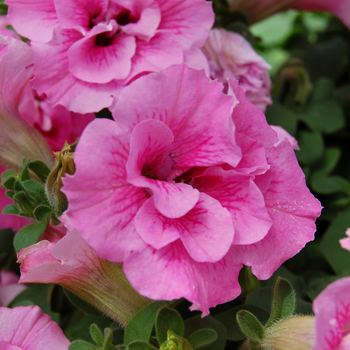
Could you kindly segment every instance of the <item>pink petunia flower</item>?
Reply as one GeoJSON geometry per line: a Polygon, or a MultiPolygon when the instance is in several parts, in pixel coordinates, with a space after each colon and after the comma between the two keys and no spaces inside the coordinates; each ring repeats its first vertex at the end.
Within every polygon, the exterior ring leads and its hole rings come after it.
{"type": "Polygon", "coordinates": [[[130,285],[124,275],[121,264],[115,264],[99,258],[94,250],[81,237],[78,231],[73,227],[64,214],[59,218],[67,226],[61,225],[54,227],[48,227],[40,242],[23,249],[19,252],[17,262],[21,264],[21,272],[20,283],[56,283],[68,289],[123,325],[127,324],[135,313],[150,302],[138,294],[130,285]]]}
{"type": "Polygon", "coordinates": [[[51,105],[63,104],[68,110],[80,113],[96,112],[112,104],[113,98],[121,88],[141,75],[161,70],[173,64],[187,62],[199,69],[207,68],[207,61],[199,49],[204,43],[214,20],[214,15],[210,3],[203,0],[100,0],[96,1],[60,0],[29,1],[7,0],[9,7],[8,15],[13,26],[20,34],[32,40],[32,46],[36,54],[34,87],[40,94],[45,93],[51,105]]]}
{"type": "Polygon", "coordinates": [[[62,350],[68,350],[70,343],[68,339],[64,335],[60,327],[48,315],[44,314],[38,306],[28,306],[26,307],[20,306],[12,309],[0,307],[0,349],[7,350],[17,350],[26,349],[45,350],[49,349],[62,350]]]}
{"type": "Polygon", "coordinates": [[[215,28],[211,30],[207,40],[202,50],[208,60],[210,69],[210,77],[224,84],[226,93],[228,89],[228,79],[231,78],[238,80],[239,84],[246,92],[246,98],[264,112],[267,106],[272,103],[270,93],[271,82],[268,71],[271,67],[262,57],[258,55],[248,41],[240,34],[220,29],[215,28]]]}
{"type": "Polygon", "coordinates": [[[0,271],[0,306],[6,306],[19,294],[27,288],[25,285],[20,285],[18,284],[19,276],[14,273],[10,271],[7,271],[3,270],[5,271],[0,271]]]}
{"type": "Polygon", "coordinates": [[[346,277],[338,280],[332,283],[322,292],[316,298],[313,303],[313,310],[316,316],[315,320],[316,342],[313,350],[346,350],[350,348],[350,296],[349,292],[350,284],[350,278],[346,277]]]}
{"type": "Polygon", "coordinates": [[[232,10],[239,10],[244,12],[251,23],[257,22],[278,12],[290,9],[313,11],[324,11],[329,12],[338,17],[346,25],[350,27],[350,0],[335,0],[331,1],[327,0],[243,0],[228,0],[229,5],[232,10]]]}
{"type": "Polygon", "coordinates": [[[112,112],[115,120],[95,120],[84,130],[75,154],[76,173],[63,179],[63,190],[69,201],[67,214],[75,226],[100,257],[116,262],[123,262],[125,274],[134,288],[143,295],[153,299],[169,300],[184,297],[193,303],[192,308],[208,313],[210,307],[233,299],[239,295],[238,273],[243,264],[253,266],[253,272],[260,278],[269,278],[282,262],[294,255],[309,241],[313,239],[315,218],[320,214],[320,203],[310,194],[290,143],[286,140],[275,146],[278,141],[277,134],[268,125],[262,112],[249,102],[236,81],[232,81],[230,96],[222,93],[223,85],[207,78],[203,71],[197,71],[181,65],[142,77],[123,90],[112,112]]]}

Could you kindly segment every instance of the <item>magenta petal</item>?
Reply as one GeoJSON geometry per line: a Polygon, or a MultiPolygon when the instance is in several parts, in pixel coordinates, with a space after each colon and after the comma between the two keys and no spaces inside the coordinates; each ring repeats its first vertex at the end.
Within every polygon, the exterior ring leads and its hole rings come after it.
{"type": "Polygon", "coordinates": [[[217,165],[225,163],[236,166],[241,158],[241,152],[235,141],[234,132],[234,126],[231,120],[231,114],[233,99],[221,93],[222,85],[207,78],[204,72],[191,69],[184,65],[170,67],[156,74],[151,74],[141,77],[123,89],[112,112],[116,122],[131,132],[135,125],[146,119],[153,119],[163,121],[171,130],[174,136],[173,148],[171,156],[174,162],[174,173],[171,178],[178,176],[192,167],[217,165]],[[135,90],[138,94],[139,99],[135,100],[135,90]]]}
{"type": "Polygon", "coordinates": [[[108,0],[86,0],[82,1],[76,0],[55,0],[55,6],[60,24],[61,27],[69,29],[70,28],[74,28],[78,29],[81,27],[88,30],[92,20],[96,21],[103,18],[107,11],[108,5],[108,0]]]}
{"type": "Polygon", "coordinates": [[[62,30],[57,32],[53,40],[49,44],[31,43],[35,54],[35,64],[33,85],[39,94],[45,93],[49,102],[53,105],[59,104],[64,106],[69,110],[78,113],[82,113],[97,112],[103,108],[108,107],[113,103],[113,95],[117,93],[118,88],[118,84],[114,82],[102,85],[98,84],[87,83],[76,78],[69,72],[69,64],[67,54],[69,47],[77,41],[82,38],[81,34],[74,30],[62,30]]]}
{"type": "Polygon", "coordinates": [[[145,120],[136,126],[131,134],[129,158],[126,164],[126,169],[128,176],[128,181],[132,183],[132,180],[141,176],[146,176],[163,180],[166,180],[171,170],[172,163],[169,154],[172,146],[172,142],[174,138],[172,133],[168,126],[162,122],[155,120],[145,120]]]}
{"type": "Polygon", "coordinates": [[[160,214],[154,205],[153,200],[149,199],[140,210],[135,219],[135,226],[138,232],[147,244],[159,249],[180,238],[186,250],[193,260],[200,262],[216,262],[223,258],[228,251],[232,243],[234,231],[230,213],[220,205],[218,201],[202,193],[201,192],[199,200],[195,207],[184,216],[177,219],[170,219],[160,214]]]}
{"type": "Polygon", "coordinates": [[[199,263],[193,260],[187,253],[183,245],[179,240],[158,251],[149,246],[142,251],[131,253],[124,262],[124,270],[127,277],[133,287],[141,294],[150,298],[158,300],[169,300],[178,299],[183,297],[193,303],[191,310],[200,310],[205,315],[209,314],[209,308],[236,298],[240,293],[240,287],[238,281],[238,275],[242,265],[235,260],[232,254],[228,255],[217,263],[199,263]]]}
{"type": "Polygon", "coordinates": [[[171,33],[163,32],[158,32],[148,41],[137,40],[137,45],[136,52],[132,60],[132,66],[130,74],[127,79],[128,82],[140,74],[151,72],[156,72],[168,67],[169,65],[183,63],[183,51],[175,36],[171,33]]]}
{"type": "Polygon", "coordinates": [[[182,45],[184,49],[189,49],[193,44],[200,47],[205,43],[205,41],[214,22],[215,17],[212,8],[212,4],[208,2],[200,0],[186,0],[182,1],[172,0],[157,0],[162,14],[162,19],[159,28],[171,31],[175,34],[182,45]]]}
{"type": "Polygon", "coordinates": [[[20,306],[12,309],[0,307],[0,348],[9,350],[18,349],[26,349],[45,350],[49,349],[62,350],[68,350],[70,343],[68,339],[64,335],[61,329],[48,315],[44,314],[38,306],[28,306],[26,307],[20,306]]]}
{"type": "Polygon", "coordinates": [[[115,122],[108,120],[95,120],[87,126],[79,142],[75,155],[76,173],[71,177],[65,177],[63,191],[67,196],[69,204],[67,214],[81,234],[102,258],[118,262],[123,261],[125,253],[144,245],[134,229],[133,220],[135,215],[146,199],[143,189],[135,187],[127,182],[125,166],[129,151],[129,136],[121,135],[115,122]]]}
{"type": "Polygon", "coordinates": [[[54,30],[59,24],[56,13],[54,2],[54,0],[28,0],[24,1],[18,0],[7,0],[6,3],[9,7],[8,14],[11,24],[19,34],[32,40],[43,42],[47,42],[51,40],[54,30]]]}
{"type": "Polygon", "coordinates": [[[106,25],[102,24],[94,27],[86,37],[77,41],[68,49],[67,54],[69,62],[69,71],[77,78],[85,82],[94,83],[107,83],[115,79],[123,79],[128,76],[131,68],[131,59],[135,53],[136,46],[134,37],[128,35],[122,34],[115,35],[109,45],[103,46],[98,45],[97,41],[99,36],[108,35],[113,31],[112,25],[106,25]]]}
{"type": "Polygon", "coordinates": [[[267,235],[272,224],[272,221],[267,211],[262,193],[252,180],[251,176],[238,173],[234,171],[226,171],[217,167],[213,167],[208,169],[203,175],[194,179],[193,184],[198,189],[219,201],[223,207],[229,211],[232,218],[235,231],[234,245],[251,244],[259,241],[267,235]]]}
{"type": "Polygon", "coordinates": [[[142,8],[137,8],[137,12],[140,12],[138,21],[135,23],[130,23],[121,26],[122,31],[127,34],[135,36],[140,39],[148,41],[155,35],[159,25],[161,19],[161,15],[159,7],[156,1],[148,1],[136,2],[137,6],[134,7],[144,7],[142,8]]]}
{"type": "Polygon", "coordinates": [[[192,209],[197,202],[199,197],[199,192],[187,184],[159,181],[167,178],[171,170],[172,163],[169,157],[169,152],[172,145],[173,137],[172,133],[168,126],[162,122],[155,120],[145,120],[136,126],[131,134],[129,158],[126,164],[127,178],[128,182],[138,187],[149,189],[153,195],[156,208],[164,215],[169,218],[177,218],[182,216],[192,209]],[[160,180],[152,180],[156,178],[160,180]]]}
{"type": "Polygon", "coordinates": [[[293,150],[289,142],[283,141],[276,149],[274,154],[270,153],[269,162],[272,168],[265,174],[259,176],[264,177],[268,177],[268,189],[263,193],[268,212],[273,222],[271,229],[264,239],[252,245],[234,247],[236,253],[244,264],[252,267],[253,273],[260,279],[268,279],[272,274],[282,263],[296,254],[304,247],[307,242],[313,240],[315,229],[315,219],[320,215],[321,207],[319,202],[310,192],[306,186],[304,176],[298,164],[293,150]]]}

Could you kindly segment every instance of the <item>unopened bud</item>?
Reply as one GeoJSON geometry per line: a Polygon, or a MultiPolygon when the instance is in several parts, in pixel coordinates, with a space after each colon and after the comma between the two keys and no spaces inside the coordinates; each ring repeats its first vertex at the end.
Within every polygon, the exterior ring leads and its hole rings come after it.
{"type": "Polygon", "coordinates": [[[46,182],[45,187],[45,191],[50,204],[56,212],[63,213],[67,208],[68,204],[66,196],[59,190],[63,187],[62,178],[66,173],[73,175],[75,171],[75,167],[73,159],[75,154],[71,151],[70,145],[66,141],[63,148],[60,152],[53,152],[56,159],[55,167],[49,175],[46,182]]]}
{"type": "Polygon", "coordinates": [[[160,346],[160,350],[192,350],[192,348],[189,342],[185,339],[177,335],[173,332],[170,330],[168,330],[167,335],[167,340],[160,346]]]}

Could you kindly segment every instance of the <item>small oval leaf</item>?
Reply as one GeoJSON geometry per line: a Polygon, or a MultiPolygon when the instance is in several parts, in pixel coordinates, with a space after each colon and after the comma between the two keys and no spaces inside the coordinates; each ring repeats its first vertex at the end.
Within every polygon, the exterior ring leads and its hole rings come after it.
{"type": "Polygon", "coordinates": [[[177,336],[183,337],[184,331],[184,324],[181,315],[175,310],[167,307],[159,310],[158,315],[156,321],[156,332],[158,340],[160,344],[167,340],[167,334],[168,330],[173,331],[177,336]]]}
{"type": "Polygon", "coordinates": [[[22,249],[27,247],[38,242],[40,239],[45,230],[47,225],[47,221],[43,221],[36,224],[32,224],[24,227],[18,231],[14,239],[14,246],[17,253],[22,249]]]}
{"type": "Polygon", "coordinates": [[[218,338],[218,334],[213,329],[205,328],[204,328],[193,333],[188,339],[188,340],[191,345],[193,349],[195,349],[201,346],[209,344],[213,342],[218,338]]]}
{"type": "Polygon", "coordinates": [[[244,310],[242,310],[237,313],[236,318],[238,324],[242,332],[250,339],[255,342],[259,342],[263,339],[264,335],[264,329],[263,327],[259,321],[253,314],[248,311],[244,310]]]}

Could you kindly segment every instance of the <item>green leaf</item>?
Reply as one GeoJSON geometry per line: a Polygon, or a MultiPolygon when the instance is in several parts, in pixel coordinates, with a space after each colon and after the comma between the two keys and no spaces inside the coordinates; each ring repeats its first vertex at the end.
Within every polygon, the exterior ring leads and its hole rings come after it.
{"type": "Polygon", "coordinates": [[[22,181],[29,180],[31,179],[30,175],[28,171],[28,168],[30,160],[29,158],[24,158],[23,161],[22,165],[19,172],[21,182],[22,181]]]}
{"type": "Polygon", "coordinates": [[[337,103],[333,99],[329,99],[322,102],[310,105],[304,112],[299,114],[299,119],[309,126],[311,130],[318,131],[328,134],[340,130],[345,124],[345,119],[343,111],[337,103]]]}
{"type": "Polygon", "coordinates": [[[20,213],[16,205],[10,205],[6,206],[2,211],[2,214],[6,214],[19,215],[20,213]]]}
{"type": "Polygon", "coordinates": [[[260,322],[259,321],[253,314],[248,311],[244,310],[241,310],[237,313],[236,318],[237,322],[242,332],[251,340],[255,342],[259,343],[263,340],[264,334],[264,329],[260,322]]]}
{"type": "Polygon", "coordinates": [[[33,209],[33,205],[28,198],[24,191],[19,191],[14,194],[13,199],[19,206],[23,212],[27,213],[31,213],[33,209]]]}
{"type": "Polygon", "coordinates": [[[22,182],[22,185],[27,194],[38,204],[39,204],[43,202],[47,204],[48,204],[47,201],[45,193],[45,190],[44,185],[34,180],[27,180],[22,182]]]}
{"type": "Polygon", "coordinates": [[[203,328],[193,333],[188,339],[188,340],[194,350],[195,349],[203,345],[207,345],[213,342],[218,338],[218,334],[212,329],[207,328],[203,328]]]}
{"type": "Polygon", "coordinates": [[[40,239],[46,228],[47,224],[48,223],[44,221],[39,223],[26,226],[19,230],[16,235],[14,241],[14,246],[17,253],[22,249],[27,247],[38,242],[40,239]]]}
{"type": "Polygon", "coordinates": [[[94,316],[100,317],[102,316],[102,312],[84,300],[79,297],[75,294],[67,289],[63,288],[64,292],[67,297],[71,302],[74,305],[79,309],[88,314],[94,316]]]}
{"type": "Polygon", "coordinates": [[[154,302],[146,306],[137,313],[130,321],[127,326],[125,330],[124,339],[124,343],[128,344],[134,341],[144,341],[148,342],[150,338],[153,327],[154,326],[159,309],[160,309],[166,306],[166,302],[159,301],[158,302],[154,302]]]}
{"type": "Polygon", "coordinates": [[[295,293],[292,286],[288,280],[277,277],[273,290],[273,294],[271,315],[269,320],[266,325],[266,327],[270,327],[273,324],[283,319],[291,316],[294,312],[295,308],[296,298],[295,293]]]}
{"type": "Polygon", "coordinates": [[[296,153],[299,162],[307,164],[311,164],[317,161],[322,157],[324,150],[324,143],[322,135],[318,132],[300,131],[297,136],[298,143],[300,148],[300,151],[296,153]]]}
{"type": "Polygon", "coordinates": [[[334,148],[329,147],[331,148],[326,148],[324,153],[321,159],[316,163],[312,173],[311,182],[317,179],[318,178],[323,177],[329,174],[333,171],[337,164],[341,156],[341,150],[342,149],[334,147],[334,148]]]}
{"type": "Polygon", "coordinates": [[[113,346],[112,342],[113,338],[113,333],[111,329],[109,328],[105,328],[104,331],[104,340],[102,348],[102,350],[111,350],[116,349],[113,346]]]}
{"type": "Polygon", "coordinates": [[[297,117],[295,113],[288,108],[282,105],[277,101],[272,104],[272,105],[268,106],[266,112],[266,119],[270,125],[279,125],[287,131],[292,135],[296,135],[297,123],[297,117]]]}
{"type": "Polygon", "coordinates": [[[338,176],[327,176],[329,177],[316,178],[311,184],[314,191],[321,194],[345,193],[350,196],[350,182],[345,179],[345,178],[338,176]]]}
{"type": "Polygon", "coordinates": [[[98,349],[97,347],[92,344],[82,340],[77,340],[70,344],[68,349],[71,350],[94,350],[98,349]]]}
{"type": "Polygon", "coordinates": [[[23,191],[24,189],[22,185],[22,182],[20,180],[16,180],[14,186],[14,191],[19,192],[19,191],[23,191]]]}
{"type": "Polygon", "coordinates": [[[143,341],[135,341],[133,342],[128,344],[126,348],[126,350],[157,350],[157,349],[147,342],[143,341]]]}
{"type": "Polygon", "coordinates": [[[250,30],[252,34],[262,39],[263,43],[267,46],[277,46],[275,45],[284,42],[288,38],[292,31],[294,22],[297,16],[297,11],[289,11],[287,12],[279,13],[269,17],[251,26],[250,30]],[[278,30],[275,29],[278,28],[278,30]]]}
{"type": "Polygon", "coordinates": [[[160,344],[167,340],[167,334],[168,330],[173,331],[177,336],[183,337],[184,331],[184,324],[181,316],[176,310],[172,309],[166,307],[159,310],[156,321],[155,325],[157,337],[160,344]]]}
{"type": "Polygon", "coordinates": [[[99,327],[95,324],[91,324],[90,329],[90,333],[91,337],[94,341],[99,347],[102,347],[104,342],[104,336],[102,332],[99,327]]]}
{"type": "Polygon", "coordinates": [[[5,170],[1,175],[1,187],[12,190],[14,189],[14,185],[16,180],[15,176],[16,174],[17,173],[12,170],[5,170]]]}
{"type": "MultiPolygon", "coordinates": [[[[238,311],[242,310],[246,310],[250,312],[256,316],[260,323],[264,325],[268,320],[271,314],[266,310],[258,306],[254,305],[244,304],[246,305],[241,305],[230,309],[226,311],[215,316],[215,318],[221,322],[226,328],[227,332],[227,339],[234,341],[239,341],[244,339],[245,335],[241,331],[236,319],[236,315],[238,311]]],[[[271,290],[269,288],[269,294],[271,294],[271,290]]],[[[269,305],[272,303],[270,301],[269,305]]]]}
{"type": "Polygon", "coordinates": [[[50,170],[47,166],[46,164],[41,161],[37,160],[36,160],[29,163],[29,169],[33,171],[44,184],[46,180],[51,171],[50,170]]]}
{"type": "Polygon", "coordinates": [[[34,214],[34,218],[39,221],[44,221],[48,219],[50,215],[54,213],[52,209],[50,207],[42,205],[37,207],[36,208],[33,213],[34,214]]]}
{"type": "Polygon", "coordinates": [[[13,199],[13,198],[16,193],[15,191],[6,191],[5,194],[7,197],[13,199]]]}
{"type": "Polygon", "coordinates": [[[210,316],[203,318],[199,315],[185,320],[185,332],[184,337],[188,339],[192,334],[201,329],[206,328],[213,329],[217,333],[218,337],[216,340],[208,345],[203,345],[200,350],[224,350],[226,345],[226,330],[222,323],[210,316]]]}
{"type": "Polygon", "coordinates": [[[350,227],[350,208],[349,208],[338,215],[328,228],[324,234],[320,243],[319,248],[324,256],[335,272],[337,274],[341,274],[349,271],[350,267],[350,256],[349,252],[341,247],[339,243],[339,240],[346,237],[345,232],[348,227],[350,227]]]}
{"type": "Polygon", "coordinates": [[[250,292],[247,296],[245,303],[255,305],[260,307],[261,308],[267,310],[265,311],[271,310],[272,298],[272,286],[265,286],[267,287],[262,287],[254,291],[250,292]]]}

